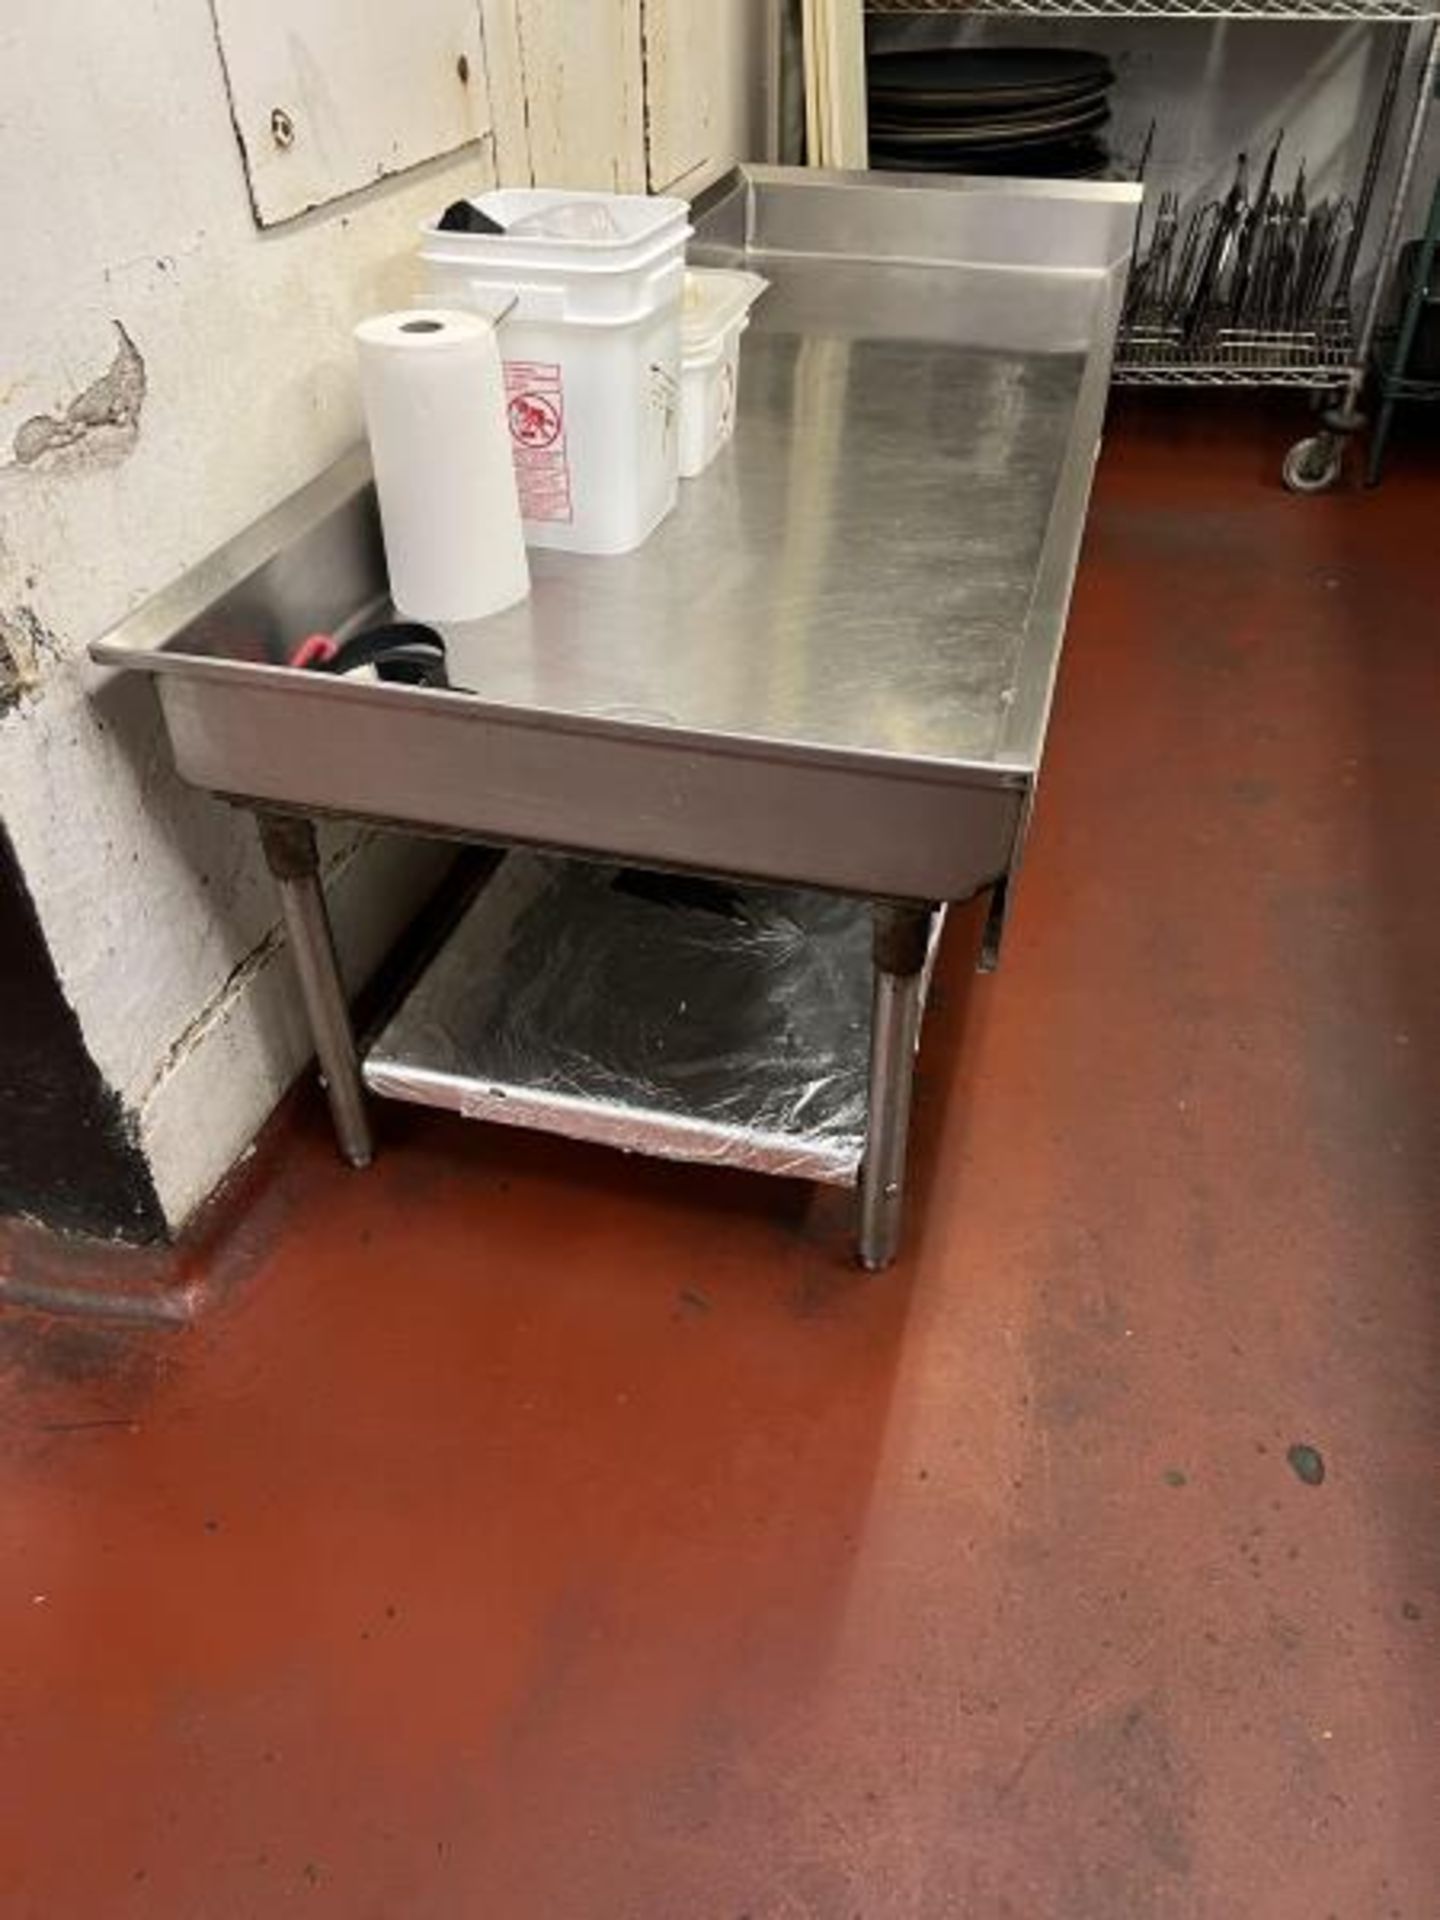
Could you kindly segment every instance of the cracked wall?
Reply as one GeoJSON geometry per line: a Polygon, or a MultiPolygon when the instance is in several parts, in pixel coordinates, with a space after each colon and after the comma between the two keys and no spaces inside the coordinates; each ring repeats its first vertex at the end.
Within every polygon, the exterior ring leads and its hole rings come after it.
{"type": "Polygon", "coordinates": [[[46,664],[57,656],[58,648],[54,636],[48,634],[31,608],[23,605],[9,610],[0,610],[0,715],[39,688],[46,664]]]}
{"type": "MultiPolygon", "coordinates": [[[[5,26],[26,57],[0,66],[0,222],[13,263],[0,313],[0,813],[87,1049],[146,1159],[167,1221],[181,1222],[245,1147],[308,1051],[304,1023],[250,822],[175,780],[150,683],[102,674],[85,657],[88,643],[339,456],[361,432],[350,333],[360,316],[407,303],[418,290],[413,248],[419,223],[449,201],[495,182],[490,139],[265,234],[257,234],[208,8],[171,0],[128,12],[120,34],[107,0],[10,0],[5,26]]],[[[574,11],[553,0],[482,0],[488,89],[510,178],[643,186],[639,0],[589,0],[598,31],[575,59],[574,11]],[[528,99],[518,50],[521,22],[538,79],[528,99]]],[[[328,842],[339,941],[351,980],[360,979],[427,891],[449,852],[381,837],[328,842]]],[[[301,10],[261,0],[292,26],[301,10]]],[[[645,0],[683,13],[701,0],[645,0]]]]}
{"type": "Polygon", "coordinates": [[[109,367],[81,391],[60,411],[35,415],[23,421],[13,434],[12,454],[15,465],[29,467],[49,456],[84,449],[105,458],[125,457],[138,438],[146,390],[146,369],[142,356],[121,321],[112,322],[119,341],[109,367]]]}
{"type": "MultiPolygon", "coordinates": [[[[493,179],[488,143],[384,185],[278,235],[256,234],[206,8],[168,0],[129,15],[121,37],[103,0],[57,9],[38,0],[12,0],[5,24],[26,58],[0,67],[0,217],[12,263],[0,308],[0,816],[55,963],[58,984],[116,1113],[117,1136],[140,1144],[167,1220],[181,1222],[239,1155],[305,1055],[307,1035],[249,820],[175,780],[151,686],[108,678],[87,661],[87,643],[340,454],[360,432],[349,332],[358,317],[411,297],[413,239],[422,216],[493,179]]],[[[446,854],[383,838],[329,841],[338,932],[352,980],[361,978],[425,894],[446,854]]]]}

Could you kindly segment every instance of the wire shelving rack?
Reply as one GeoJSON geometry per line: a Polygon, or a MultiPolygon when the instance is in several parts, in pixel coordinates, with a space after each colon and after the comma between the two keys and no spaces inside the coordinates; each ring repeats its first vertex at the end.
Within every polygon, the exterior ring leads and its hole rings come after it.
{"type": "Polygon", "coordinates": [[[1367,227],[1392,128],[1399,112],[1403,76],[1417,35],[1422,38],[1418,80],[1384,221],[1371,291],[1357,323],[1343,302],[1314,324],[1298,331],[1262,332],[1221,328],[1189,341],[1176,330],[1138,325],[1121,332],[1113,374],[1119,384],[1150,387],[1282,387],[1335,395],[1321,431],[1297,443],[1287,456],[1283,476],[1294,491],[1321,491],[1339,479],[1346,440],[1364,424],[1359,408],[1383,300],[1399,246],[1401,222],[1415,172],[1440,63],[1440,0],[863,0],[867,14],[897,16],[977,15],[1059,19],[1238,21],[1359,23],[1393,28],[1390,62],[1359,197],[1361,228],[1367,227]]]}

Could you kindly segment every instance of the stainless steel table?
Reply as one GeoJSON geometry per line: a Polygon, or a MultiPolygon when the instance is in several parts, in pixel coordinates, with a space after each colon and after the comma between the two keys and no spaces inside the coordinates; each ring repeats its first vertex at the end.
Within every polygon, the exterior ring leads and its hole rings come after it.
{"type": "MultiPolygon", "coordinates": [[[[94,645],[97,661],[154,673],[180,774],[256,810],[278,884],[341,1144],[356,1165],[372,1154],[364,1082],[375,1091],[656,1151],[859,1182],[861,1258],[883,1267],[897,1247],[913,1062],[938,906],[993,890],[984,959],[992,965],[1038,775],[1093,468],[1139,189],[1117,184],[1011,182],[740,168],[698,203],[692,259],[752,265],[772,281],[745,340],[737,437],[639,552],[615,559],[534,552],[532,598],[473,632],[484,667],[465,691],[369,685],[298,673],[281,664],[304,631],[352,629],[385,609],[384,568],[367,460],[358,450],[94,645]],[[571,857],[563,863],[520,853],[361,1065],[337,971],[317,868],[312,818],[331,814],[571,857]],[[617,969],[595,1006],[633,986],[650,997],[605,1062],[544,1059],[530,1076],[518,1051],[516,946],[551,951],[571,909],[600,913],[617,969]],[[710,1017],[735,1029],[685,1041],[683,1018],[708,965],[648,948],[656,911],[676,910],[623,880],[634,868],[724,876],[739,887],[700,903],[731,989],[710,1017]],[[801,1012],[822,1003],[835,1015],[826,1039],[801,1012]],[[730,1065],[733,1099],[711,1068],[730,1065]]],[[[548,1019],[529,1008],[525,1044],[545,1050],[548,1019]]],[[[555,982],[573,1012],[576,973],[555,982]]]]}

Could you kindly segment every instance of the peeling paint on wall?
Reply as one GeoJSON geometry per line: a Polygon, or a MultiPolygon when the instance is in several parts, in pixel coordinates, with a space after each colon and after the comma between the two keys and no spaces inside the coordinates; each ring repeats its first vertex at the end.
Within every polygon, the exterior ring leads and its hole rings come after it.
{"type": "Polygon", "coordinates": [[[45,660],[59,657],[59,645],[29,607],[21,606],[9,612],[0,611],[0,715],[16,705],[39,686],[45,660]]]}
{"type": "Polygon", "coordinates": [[[145,361],[121,321],[114,320],[119,345],[108,369],[74,398],[62,412],[32,416],[21,424],[13,436],[12,451],[16,466],[31,467],[48,456],[83,448],[89,456],[98,455],[105,464],[127,456],[138,439],[140,418],[146,394],[147,381],[145,361]]]}

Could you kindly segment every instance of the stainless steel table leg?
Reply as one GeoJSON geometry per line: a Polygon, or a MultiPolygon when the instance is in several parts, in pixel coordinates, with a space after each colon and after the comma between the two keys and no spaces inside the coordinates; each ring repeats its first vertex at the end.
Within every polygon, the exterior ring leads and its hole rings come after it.
{"type": "Polygon", "coordinates": [[[1011,876],[1008,872],[999,878],[992,887],[983,930],[977,970],[983,974],[994,973],[999,967],[1005,930],[1008,924],[1011,876]]]}
{"type": "Polygon", "coordinates": [[[291,951],[296,966],[340,1150],[345,1160],[360,1169],[373,1159],[373,1143],[346,994],[338,968],[329,918],[320,877],[315,830],[308,819],[257,810],[256,816],[266,860],[278,887],[291,951]]]}
{"type": "Polygon", "coordinates": [[[897,1253],[902,1218],[907,1145],[915,1059],[920,1023],[923,976],[934,912],[928,906],[877,904],[874,909],[874,977],[867,1136],[859,1199],[859,1258],[873,1272],[888,1267],[897,1253]]]}

